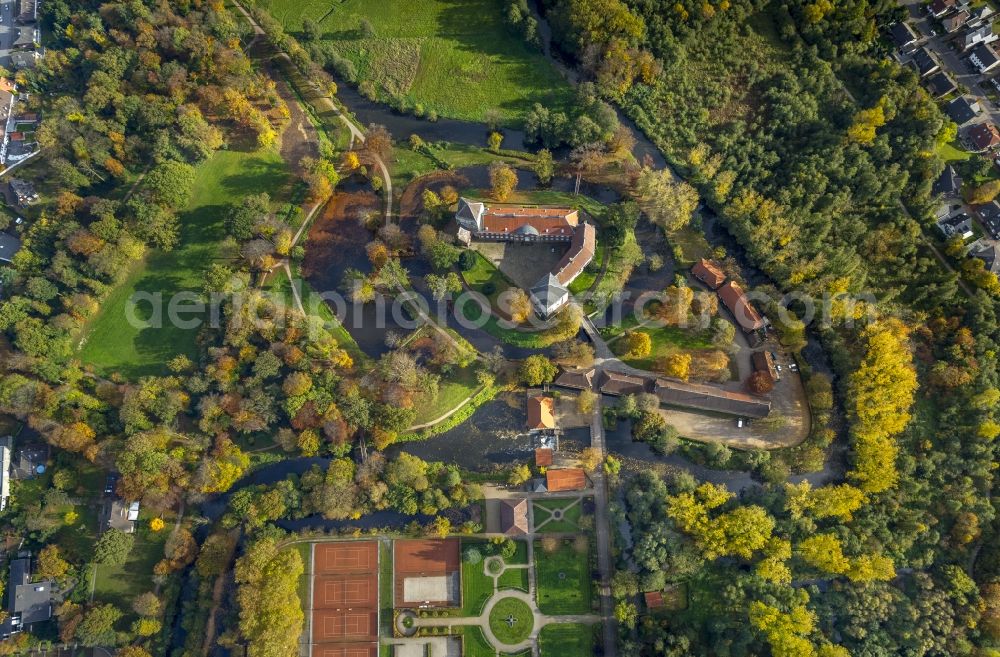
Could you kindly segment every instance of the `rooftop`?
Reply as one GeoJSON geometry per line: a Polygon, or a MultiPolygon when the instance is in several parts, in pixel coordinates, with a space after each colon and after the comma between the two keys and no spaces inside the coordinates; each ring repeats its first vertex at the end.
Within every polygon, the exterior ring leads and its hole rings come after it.
{"type": "Polygon", "coordinates": [[[726,275],[722,270],[715,262],[705,259],[701,259],[692,266],[692,274],[711,288],[716,289],[723,284],[726,279],[726,275]]]}
{"type": "Polygon", "coordinates": [[[527,425],[529,429],[537,430],[542,429],[552,429],[556,427],[555,419],[553,415],[553,399],[548,397],[538,396],[528,398],[527,405],[527,425]]]}
{"type": "Polygon", "coordinates": [[[528,519],[528,502],[526,498],[521,498],[517,499],[501,499],[500,506],[501,532],[513,535],[524,535],[529,532],[528,519]]]}
{"type": "Polygon", "coordinates": [[[765,326],[762,317],[747,299],[743,290],[736,282],[730,280],[718,289],[719,297],[734,316],[738,324],[747,332],[761,329],[765,326]]]}
{"type": "Polygon", "coordinates": [[[587,486],[587,478],[584,470],[577,468],[567,468],[565,469],[549,469],[546,473],[546,483],[548,491],[552,492],[582,490],[587,486]]]}

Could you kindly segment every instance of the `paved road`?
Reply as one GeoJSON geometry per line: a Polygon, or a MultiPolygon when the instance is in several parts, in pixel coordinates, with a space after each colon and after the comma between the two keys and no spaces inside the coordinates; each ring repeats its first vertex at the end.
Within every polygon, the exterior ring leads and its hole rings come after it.
{"type": "MultiPolygon", "coordinates": [[[[610,586],[613,573],[611,553],[612,540],[607,483],[602,467],[598,467],[591,477],[594,484],[595,518],[595,529],[598,549],[599,591],[604,640],[604,656],[609,657],[617,657],[617,632],[610,586]]],[[[607,451],[604,438],[603,417],[600,400],[594,410],[591,421],[591,447],[600,451],[602,464],[607,455],[607,451]]]]}
{"type": "Polygon", "coordinates": [[[11,70],[12,66],[10,55],[12,45],[17,38],[19,31],[15,25],[14,21],[15,15],[15,4],[14,0],[3,0],[0,4],[0,65],[11,70]]]}

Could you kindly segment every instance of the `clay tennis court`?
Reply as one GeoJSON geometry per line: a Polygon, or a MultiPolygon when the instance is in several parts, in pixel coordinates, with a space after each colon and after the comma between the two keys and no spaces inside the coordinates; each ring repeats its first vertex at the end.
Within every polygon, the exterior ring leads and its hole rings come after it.
{"type": "Polygon", "coordinates": [[[312,657],[377,657],[378,652],[375,644],[360,646],[344,646],[333,644],[315,645],[312,650],[312,657]]]}
{"type": "Polygon", "coordinates": [[[394,542],[394,602],[397,607],[457,606],[461,604],[460,581],[460,547],[458,539],[426,539],[422,540],[398,540],[394,542]]]}
{"type": "Polygon", "coordinates": [[[367,657],[377,654],[378,620],[378,543],[373,541],[337,543],[318,543],[313,545],[312,635],[313,657],[367,657]]]}

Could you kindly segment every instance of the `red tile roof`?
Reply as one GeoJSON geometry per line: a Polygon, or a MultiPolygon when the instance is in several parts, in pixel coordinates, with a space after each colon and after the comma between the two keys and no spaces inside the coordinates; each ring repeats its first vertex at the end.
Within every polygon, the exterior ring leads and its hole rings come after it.
{"type": "Polygon", "coordinates": [[[553,461],[553,450],[550,448],[537,448],[535,451],[535,465],[538,467],[548,467],[552,465],[553,461]]]}
{"type": "Polygon", "coordinates": [[[711,288],[716,290],[726,279],[726,275],[714,262],[704,259],[700,259],[692,268],[692,274],[711,288]]]}
{"type": "Polygon", "coordinates": [[[574,232],[569,249],[553,270],[561,285],[567,286],[574,280],[593,259],[596,248],[596,230],[593,225],[586,223],[574,232]]]}
{"type": "Polygon", "coordinates": [[[730,280],[718,289],[719,297],[734,316],[738,324],[746,331],[759,330],[765,326],[762,317],[746,298],[743,289],[736,283],[730,280]]]}
{"type": "Polygon", "coordinates": [[[579,468],[569,468],[565,469],[549,469],[546,473],[547,489],[552,492],[582,490],[586,488],[587,482],[585,471],[579,468]]]}
{"type": "Polygon", "coordinates": [[[553,402],[552,398],[539,396],[529,398],[527,404],[527,426],[531,429],[550,429],[555,428],[555,420],[553,414],[553,402]]]}
{"type": "Polygon", "coordinates": [[[540,235],[558,235],[568,237],[572,235],[579,221],[578,213],[574,210],[563,208],[504,206],[505,205],[492,205],[487,208],[482,218],[482,228],[483,232],[500,233],[512,233],[522,226],[529,225],[536,229],[540,235]]]}
{"type": "Polygon", "coordinates": [[[659,591],[653,591],[644,593],[645,604],[648,609],[656,609],[664,606],[664,601],[662,593],[659,591]]]}

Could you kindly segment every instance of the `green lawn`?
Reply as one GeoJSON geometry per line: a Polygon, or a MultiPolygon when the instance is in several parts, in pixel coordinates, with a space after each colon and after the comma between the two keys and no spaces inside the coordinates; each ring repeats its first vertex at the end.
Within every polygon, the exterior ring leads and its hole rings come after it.
{"type": "MultiPolygon", "coordinates": [[[[638,320],[634,314],[629,314],[618,324],[601,329],[601,334],[606,338],[615,338],[628,330],[632,330],[649,335],[651,340],[651,354],[642,358],[622,358],[624,362],[641,369],[654,370],[658,360],[676,350],[695,350],[714,349],[709,332],[670,326],[638,326],[638,320]]],[[[613,350],[622,345],[621,340],[614,340],[609,343],[613,350]]]]}
{"type": "Polygon", "coordinates": [[[413,425],[419,425],[436,419],[455,408],[467,398],[475,394],[479,388],[474,365],[454,370],[447,376],[441,379],[437,397],[432,404],[423,405],[418,409],[413,421],[413,425]]]}
{"type": "Polygon", "coordinates": [[[299,578],[297,590],[298,594],[303,610],[308,614],[309,610],[309,586],[312,575],[311,570],[311,563],[312,543],[298,543],[293,546],[299,552],[304,568],[303,574],[299,578]]]}
{"type": "Polygon", "coordinates": [[[497,652],[486,638],[481,628],[477,626],[460,626],[463,647],[462,652],[463,657],[496,657],[497,652]]]}
{"type": "MultiPolygon", "coordinates": [[[[509,152],[497,154],[479,146],[441,141],[426,143],[438,160],[445,162],[453,169],[479,165],[484,166],[496,161],[502,161],[516,168],[531,168],[533,155],[526,153],[519,157],[513,155],[509,152]]],[[[409,147],[401,146],[393,151],[390,169],[394,185],[402,189],[411,181],[425,174],[439,170],[439,164],[424,152],[416,151],[409,147]]],[[[398,139],[406,136],[397,134],[398,139]]]]}
{"type": "Polygon", "coordinates": [[[422,0],[419,4],[406,0],[342,0],[262,0],[260,4],[294,34],[301,35],[302,18],[319,21],[324,47],[328,47],[354,63],[360,80],[368,80],[375,86],[379,100],[403,99],[410,108],[420,104],[425,112],[436,112],[439,116],[481,121],[488,110],[498,108],[506,120],[517,124],[536,101],[554,109],[568,105],[571,95],[570,87],[549,62],[509,31],[504,22],[506,3],[502,0],[469,0],[459,3],[448,0],[422,0]],[[360,30],[363,18],[373,27],[373,34],[366,36],[360,30]]]}
{"type": "Polygon", "coordinates": [[[94,589],[94,600],[113,603],[131,615],[131,602],[138,594],[153,590],[153,566],[164,557],[164,545],[170,534],[171,525],[156,533],[148,529],[149,519],[143,514],[136,526],[134,545],[125,564],[120,566],[98,565],[94,589]]]}
{"type": "Polygon", "coordinates": [[[515,589],[527,592],[529,588],[528,575],[528,569],[524,568],[518,568],[516,569],[506,569],[497,579],[497,584],[499,589],[515,589]]]}
{"type": "Polygon", "coordinates": [[[590,290],[593,286],[601,270],[605,255],[605,245],[599,242],[596,247],[594,257],[592,261],[577,277],[568,287],[569,291],[574,295],[579,295],[590,290]]]}
{"type": "Polygon", "coordinates": [[[464,549],[469,546],[476,546],[485,557],[488,553],[487,541],[463,540],[462,545],[463,552],[462,569],[462,616],[477,616],[482,610],[485,603],[494,594],[493,579],[485,574],[483,561],[473,564],[467,562],[464,558],[464,549]]]}
{"type": "Polygon", "coordinates": [[[533,511],[536,531],[543,533],[570,533],[579,532],[580,528],[579,523],[583,513],[582,501],[578,501],[571,499],[552,499],[548,500],[537,500],[533,502],[533,511]],[[550,519],[553,511],[562,510],[562,519],[550,519]]]}
{"type": "Polygon", "coordinates": [[[592,580],[590,571],[589,550],[578,552],[575,548],[572,540],[561,540],[558,550],[551,554],[544,551],[539,540],[535,545],[535,562],[538,590],[538,607],[541,612],[550,615],[584,614],[591,612],[592,580]]]}
{"type": "Polygon", "coordinates": [[[938,153],[946,162],[963,161],[969,159],[973,154],[964,149],[958,139],[938,146],[938,153]]]}
{"type": "Polygon", "coordinates": [[[391,544],[385,541],[379,541],[380,560],[379,565],[379,577],[380,619],[383,627],[391,627],[393,615],[393,597],[394,593],[393,580],[393,553],[391,544]]]}
{"type": "Polygon", "coordinates": [[[539,639],[540,657],[585,657],[594,653],[594,634],[592,626],[576,623],[546,625],[540,630],[539,639]]]}
{"type": "MultiPolygon", "coordinates": [[[[164,311],[162,327],[139,328],[126,321],[126,308],[135,293],[161,295],[164,310],[172,296],[183,291],[201,291],[202,273],[210,264],[224,259],[220,245],[225,236],[223,214],[228,204],[250,194],[266,191],[277,201],[290,185],[290,175],[276,150],[249,152],[226,150],[218,152],[198,167],[195,190],[188,208],[180,214],[180,243],[172,252],[152,251],[135,269],[126,281],[105,300],[100,313],[89,326],[79,355],[82,361],[95,365],[100,372],[119,372],[130,378],[163,372],[165,362],[177,354],[197,356],[197,328],[181,328],[170,323],[164,311]]],[[[142,303],[136,310],[142,319],[149,319],[149,303],[142,303]]]]}
{"type": "Polygon", "coordinates": [[[531,608],[522,600],[512,597],[499,600],[492,608],[489,615],[489,622],[490,628],[497,640],[506,645],[515,645],[527,639],[533,628],[533,614],[531,608]]]}

